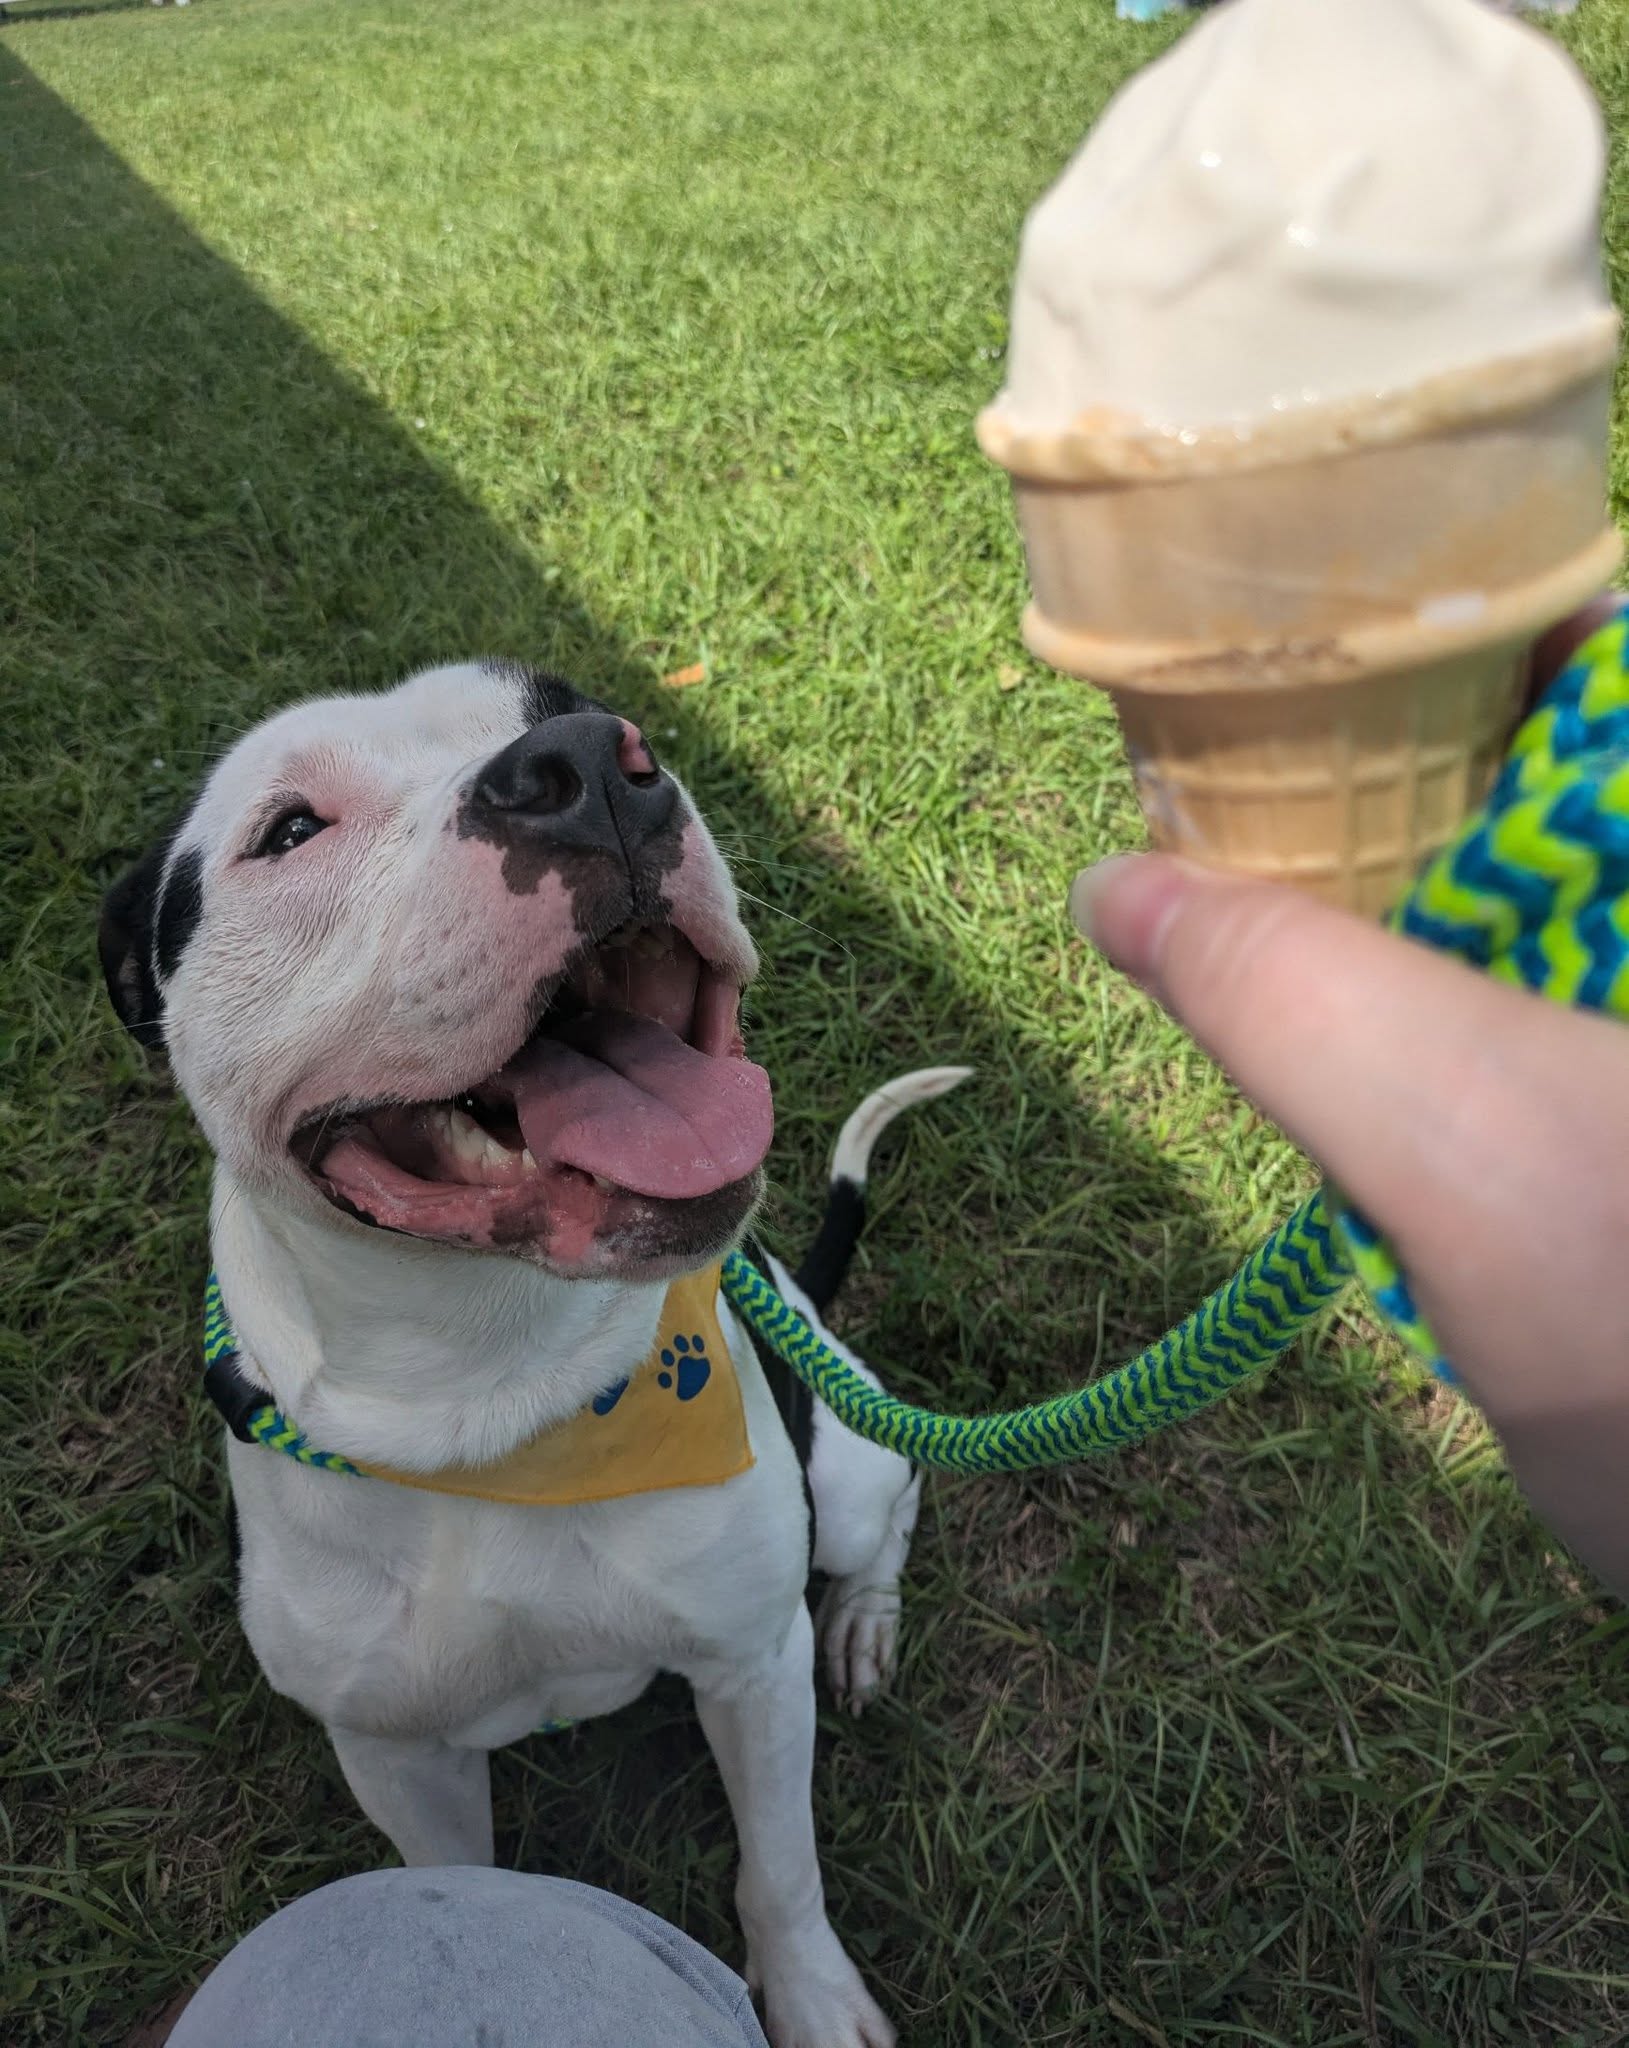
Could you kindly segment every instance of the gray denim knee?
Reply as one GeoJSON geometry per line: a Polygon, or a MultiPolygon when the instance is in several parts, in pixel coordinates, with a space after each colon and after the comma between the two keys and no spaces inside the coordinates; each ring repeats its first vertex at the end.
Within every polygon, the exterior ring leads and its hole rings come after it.
{"type": "Polygon", "coordinates": [[[572,1881],[476,1867],[376,1871],[327,1886],[287,1906],[248,1935],[217,1967],[187,2009],[171,2037],[170,2048],[510,2048],[766,2048],[742,1980],[687,1936],[636,1905],[572,1881]]]}

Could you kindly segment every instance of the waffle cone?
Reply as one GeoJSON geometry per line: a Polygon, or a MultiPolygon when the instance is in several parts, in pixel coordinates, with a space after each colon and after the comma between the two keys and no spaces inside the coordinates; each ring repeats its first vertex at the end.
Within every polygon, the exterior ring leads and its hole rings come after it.
{"type": "Polygon", "coordinates": [[[981,445],[1011,472],[1035,598],[1023,621],[1026,644],[1053,667],[1104,686],[1116,706],[1153,843],[1232,871],[1287,881],[1366,914],[1382,913],[1485,796],[1521,706],[1529,643],[1610,580],[1622,550],[1602,511],[1615,322],[1536,354],[1443,377],[1362,408],[1322,408],[1249,434],[1169,435],[1084,419],[1062,435],[1021,435],[992,407],[979,420],[981,445]]]}

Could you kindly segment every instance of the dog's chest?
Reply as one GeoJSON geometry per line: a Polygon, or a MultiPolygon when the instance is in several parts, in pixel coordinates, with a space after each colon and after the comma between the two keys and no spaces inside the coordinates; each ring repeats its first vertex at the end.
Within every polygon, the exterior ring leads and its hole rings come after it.
{"type": "MultiPolygon", "coordinates": [[[[711,1583],[671,1569],[671,1555],[631,1556],[627,1523],[641,1518],[621,1504],[608,1513],[595,1507],[524,1509],[438,1501],[427,1518],[404,1594],[403,1624],[419,1643],[460,1646],[466,1654],[507,1655],[529,1670],[579,1667],[675,1649],[716,1622],[711,1583]]],[[[668,1544],[680,1544],[684,1515],[653,1518],[668,1525],[668,1544]]]]}
{"type": "Polygon", "coordinates": [[[233,1477],[244,1519],[243,1615],[247,1631],[273,1683],[325,1720],[399,1733],[466,1727],[493,1715],[528,1722],[602,1712],[637,1693],[656,1671],[745,1656],[778,1638],[801,1592],[806,1559],[796,1467],[788,1445],[770,1438],[765,1459],[726,1485],[567,1508],[526,1508],[423,1494],[380,1482],[309,1473],[252,1447],[233,1446],[233,1477]],[[800,1512],[784,1512],[782,1493],[800,1512]]]}
{"type": "Polygon", "coordinates": [[[512,1512],[494,1529],[488,1517],[462,1515],[440,1512],[409,1576],[396,1592],[368,1654],[357,1659],[354,1680],[375,1699],[390,1699],[416,1723],[466,1730],[497,1720],[491,1740],[507,1739],[545,1720],[580,1717],[632,1697],[662,1664],[683,1658],[695,1628],[707,1618],[678,1608],[662,1588],[631,1579],[600,1543],[569,1513],[512,1512]]]}

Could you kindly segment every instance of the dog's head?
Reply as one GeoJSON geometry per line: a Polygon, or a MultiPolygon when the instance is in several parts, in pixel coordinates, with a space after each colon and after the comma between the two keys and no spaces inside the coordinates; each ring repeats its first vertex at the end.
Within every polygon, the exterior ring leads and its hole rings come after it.
{"type": "Polygon", "coordinates": [[[511,1251],[563,1274],[655,1279],[704,1262],[729,1244],[758,1198],[772,1125],[768,1077],[743,1057],[738,1000],[757,963],[725,865],[693,805],[634,726],[550,675],[498,663],[434,669],[380,695],[312,700],[273,718],[240,740],[211,773],[179,829],[109,892],[100,932],[103,964],[115,1009],[140,1040],[162,1047],[214,1150],[240,1184],[322,1213],[341,1229],[384,1228],[442,1244],[511,1251]]]}

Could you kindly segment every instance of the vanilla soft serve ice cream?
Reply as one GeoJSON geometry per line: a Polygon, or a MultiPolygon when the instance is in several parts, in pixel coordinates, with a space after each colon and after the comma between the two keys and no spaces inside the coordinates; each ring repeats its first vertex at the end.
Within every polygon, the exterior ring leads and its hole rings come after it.
{"type": "Polygon", "coordinates": [[[1007,386],[991,410],[1021,435],[1117,421],[1167,431],[1234,425],[1398,388],[1445,371],[1532,349],[1610,321],[1596,237],[1604,158],[1603,123],[1589,90],[1565,54],[1541,33],[1472,0],[1228,0],[1121,90],[1026,224],[1014,290],[1007,386]]]}
{"type": "Polygon", "coordinates": [[[978,420],[980,445],[1010,475],[1032,584],[1023,637],[1037,657],[1110,693],[1153,841],[1237,873],[1280,879],[1370,915],[1386,910],[1428,856],[1446,844],[1493,781],[1520,702],[1532,638],[1611,580],[1622,553],[1603,506],[1616,319],[1602,285],[1597,223],[1604,168],[1603,123],[1586,85],[1556,44],[1475,0],[1226,0],[1117,97],[1026,225],[1013,298],[1007,386],[978,420]]]}

